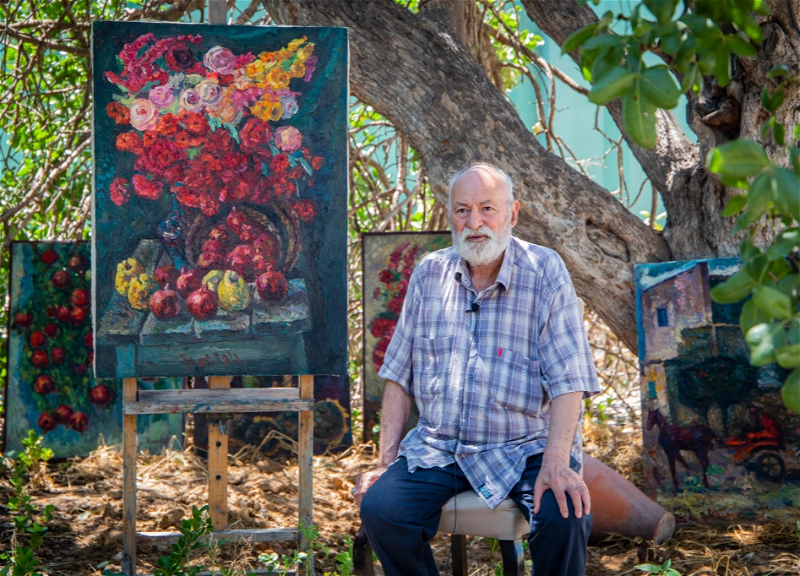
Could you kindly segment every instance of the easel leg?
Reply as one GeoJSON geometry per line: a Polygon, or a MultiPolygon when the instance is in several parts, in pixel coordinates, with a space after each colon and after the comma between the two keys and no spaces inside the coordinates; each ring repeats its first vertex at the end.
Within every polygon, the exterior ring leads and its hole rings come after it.
{"type": "MultiPolygon", "coordinates": [[[[209,446],[208,455],[209,477],[209,513],[215,532],[227,529],[228,511],[227,503],[228,443],[227,425],[222,424],[218,419],[209,418],[208,431],[208,440],[209,446]]],[[[231,377],[209,377],[209,389],[223,389],[230,388],[231,377]]]]}
{"type": "MultiPolygon", "coordinates": [[[[129,415],[123,413],[123,553],[121,565],[122,571],[129,576],[136,576],[136,467],[137,445],[137,416],[133,414],[129,415]]],[[[123,382],[123,404],[137,401],[137,378],[125,378],[123,382]]]]}
{"type": "MultiPolygon", "coordinates": [[[[299,411],[298,463],[299,475],[299,524],[309,528],[313,523],[312,505],[313,497],[313,410],[299,411]]],[[[314,399],[314,375],[300,375],[299,379],[301,399],[314,399]]],[[[314,573],[312,551],[310,547],[311,543],[301,534],[299,541],[299,548],[309,553],[310,573],[314,573]]]]}

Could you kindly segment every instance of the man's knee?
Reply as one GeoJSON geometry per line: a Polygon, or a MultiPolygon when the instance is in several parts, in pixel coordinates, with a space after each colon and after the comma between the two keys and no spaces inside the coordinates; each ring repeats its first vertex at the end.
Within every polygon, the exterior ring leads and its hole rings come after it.
{"type": "Polygon", "coordinates": [[[543,496],[539,512],[531,524],[532,527],[531,538],[535,536],[539,529],[554,532],[565,536],[576,537],[580,539],[588,538],[592,523],[592,519],[591,514],[582,516],[577,519],[572,503],[568,501],[568,514],[567,519],[563,517],[555,497],[551,493],[547,493],[543,496]]]}
{"type": "Polygon", "coordinates": [[[361,502],[360,510],[360,514],[362,525],[369,531],[371,527],[375,526],[385,515],[386,511],[385,506],[383,506],[379,495],[380,489],[373,485],[366,492],[361,502]]]}

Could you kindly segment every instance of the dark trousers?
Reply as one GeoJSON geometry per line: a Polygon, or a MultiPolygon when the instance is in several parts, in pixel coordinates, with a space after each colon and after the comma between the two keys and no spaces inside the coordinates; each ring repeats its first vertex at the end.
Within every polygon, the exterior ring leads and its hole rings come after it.
{"type": "MultiPolygon", "coordinates": [[[[454,495],[472,488],[457,464],[428,469],[419,469],[409,474],[405,457],[400,457],[368,490],[361,504],[361,521],[371,545],[376,553],[387,576],[419,576],[439,574],[429,543],[436,534],[443,504],[454,495]]],[[[528,458],[523,476],[509,494],[530,524],[529,544],[535,576],[580,576],[584,574],[588,539],[591,527],[591,515],[575,518],[571,499],[567,496],[570,512],[568,520],[562,517],[552,491],[548,490],[543,496],[539,514],[533,514],[533,489],[543,459],[540,454],[528,458]]],[[[571,466],[577,473],[580,465],[571,458],[571,466]]]]}

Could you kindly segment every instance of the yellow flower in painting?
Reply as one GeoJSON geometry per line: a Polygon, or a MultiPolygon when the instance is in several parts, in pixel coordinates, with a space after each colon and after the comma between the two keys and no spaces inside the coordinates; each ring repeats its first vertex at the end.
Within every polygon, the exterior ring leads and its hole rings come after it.
{"type": "Polygon", "coordinates": [[[306,37],[304,35],[304,37],[297,39],[293,40],[288,44],[287,49],[293,52],[302,44],[306,41],[306,37]]]}
{"type": "Polygon", "coordinates": [[[258,118],[265,121],[277,121],[283,116],[283,108],[280,102],[271,100],[267,97],[264,97],[250,108],[251,113],[258,118]]]}
{"type": "Polygon", "coordinates": [[[276,53],[274,52],[263,52],[259,54],[259,59],[261,63],[265,64],[269,62],[274,62],[276,59],[276,53]]]}
{"type": "Polygon", "coordinates": [[[273,67],[267,74],[262,84],[266,84],[266,87],[275,90],[280,90],[288,88],[290,77],[289,73],[280,65],[273,67]]]}
{"type": "Polygon", "coordinates": [[[314,48],[314,43],[307,43],[301,48],[297,52],[297,60],[304,63],[308,58],[312,56],[314,48]]]}
{"type": "Polygon", "coordinates": [[[245,74],[252,79],[256,79],[264,73],[264,68],[263,64],[260,60],[256,60],[249,64],[244,67],[245,74]]]}
{"type": "Polygon", "coordinates": [[[295,61],[291,66],[289,70],[289,76],[292,78],[302,78],[305,74],[305,66],[303,62],[295,61]]]}

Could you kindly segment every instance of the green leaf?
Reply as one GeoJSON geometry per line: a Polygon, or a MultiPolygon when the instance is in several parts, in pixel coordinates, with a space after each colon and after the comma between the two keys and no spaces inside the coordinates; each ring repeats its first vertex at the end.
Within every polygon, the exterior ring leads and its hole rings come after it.
{"type": "Polygon", "coordinates": [[[709,170],[723,177],[730,177],[740,180],[756,174],[772,164],[762,147],[753,141],[745,139],[736,139],[713,149],[707,160],[707,166],[709,170]]]}
{"type": "Polygon", "coordinates": [[[792,216],[795,220],[800,221],[800,176],[795,172],[785,168],[779,167],[774,170],[775,185],[774,198],[776,208],[781,212],[792,216]]]}
{"type": "Polygon", "coordinates": [[[652,104],[633,92],[629,92],[622,98],[623,108],[623,119],[626,131],[633,141],[641,147],[650,149],[654,147],[656,142],[656,114],[657,108],[652,104]]]}
{"type": "Polygon", "coordinates": [[[648,69],[644,71],[638,83],[644,97],[657,107],[664,109],[671,109],[677,106],[681,94],[681,90],[674,78],[668,67],[664,65],[660,65],[648,69]]]}
{"type": "Polygon", "coordinates": [[[742,332],[746,334],[750,329],[757,325],[769,322],[771,318],[757,307],[755,301],[751,298],[744,303],[740,316],[739,321],[742,332]]]}
{"type": "Polygon", "coordinates": [[[783,320],[789,320],[792,316],[792,301],[790,297],[779,290],[770,286],[764,285],[759,285],[753,289],[753,298],[756,302],[756,306],[772,318],[783,320]]]}
{"type": "Polygon", "coordinates": [[[589,100],[598,105],[605,105],[610,101],[628,92],[631,88],[636,78],[636,74],[623,68],[616,68],[603,76],[592,88],[588,95],[589,100]]]}
{"type": "Polygon", "coordinates": [[[661,26],[664,26],[670,22],[675,11],[675,2],[672,0],[644,0],[644,4],[648,9],[656,18],[658,22],[661,26]]]}
{"type": "MultiPolygon", "coordinates": [[[[795,171],[796,172],[800,173],[800,148],[792,147],[790,150],[790,157],[792,165],[795,171]]],[[[800,124],[797,125],[800,126],[800,124]]]]}
{"type": "Polygon", "coordinates": [[[746,342],[750,348],[751,356],[751,364],[755,366],[763,366],[774,361],[774,353],[776,349],[783,347],[786,343],[786,333],[783,327],[783,322],[775,322],[773,323],[766,323],[755,326],[748,331],[746,335],[746,342]]]}
{"type": "Polygon", "coordinates": [[[757,54],[756,48],[747,41],[740,37],[732,34],[732,35],[724,35],[724,42],[728,50],[733,53],[741,56],[752,57],[757,54]]]}
{"type": "Polygon", "coordinates": [[[795,344],[791,345],[788,345],[775,350],[775,356],[779,365],[785,368],[800,368],[800,344],[795,344]]]}
{"type": "Polygon", "coordinates": [[[715,61],[714,70],[714,74],[720,87],[724,87],[728,85],[730,81],[730,55],[725,43],[720,42],[714,53],[715,61]]]}
{"type": "Polygon", "coordinates": [[[800,344],[800,317],[796,316],[789,324],[788,334],[787,332],[788,341],[793,344],[800,344]]]}
{"type": "Polygon", "coordinates": [[[722,304],[729,304],[737,302],[748,296],[757,283],[744,269],[740,269],[728,279],[711,289],[710,294],[711,298],[716,302],[722,304]]]}
{"type": "Polygon", "coordinates": [[[800,230],[797,228],[793,228],[784,231],[779,234],[768,249],[767,254],[769,261],[780,259],[791,252],[795,246],[800,246],[800,230]]]}
{"type": "Polygon", "coordinates": [[[585,41],[594,36],[597,28],[597,24],[592,24],[577,30],[566,39],[562,46],[561,55],[566,54],[571,52],[581,46],[585,41]]]}
{"type": "Polygon", "coordinates": [[[785,130],[783,125],[775,121],[773,128],[773,136],[776,143],[780,146],[785,146],[785,130]]]}
{"type": "Polygon", "coordinates": [[[747,202],[747,194],[739,194],[730,198],[727,204],[721,214],[723,218],[724,217],[730,217],[735,215],[742,211],[745,206],[747,202]]]}
{"type": "Polygon", "coordinates": [[[661,567],[651,564],[642,564],[635,566],[636,569],[653,574],[657,574],[661,571],[661,567]]]}
{"type": "Polygon", "coordinates": [[[591,67],[591,82],[597,82],[612,70],[619,67],[623,57],[624,51],[621,45],[601,50],[591,67]]]}
{"type": "Polygon", "coordinates": [[[769,79],[780,77],[785,77],[789,75],[789,67],[785,64],[778,64],[769,71],[766,76],[769,79]]]}
{"type": "Polygon", "coordinates": [[[794,413],[800,414],[800,369],[795,369],[788,376],[781,389],[781,397],[785,406],[794,413]]]}
{"type": "Polygon", "coordinates": [[[771,174],[767,173],[762,173],[754,179],[749,188],[747,195],[747,210],[740,218],[743,225],[749,225],[755,222],[765,213],[773,199],[774,182],[771,174]]]}

